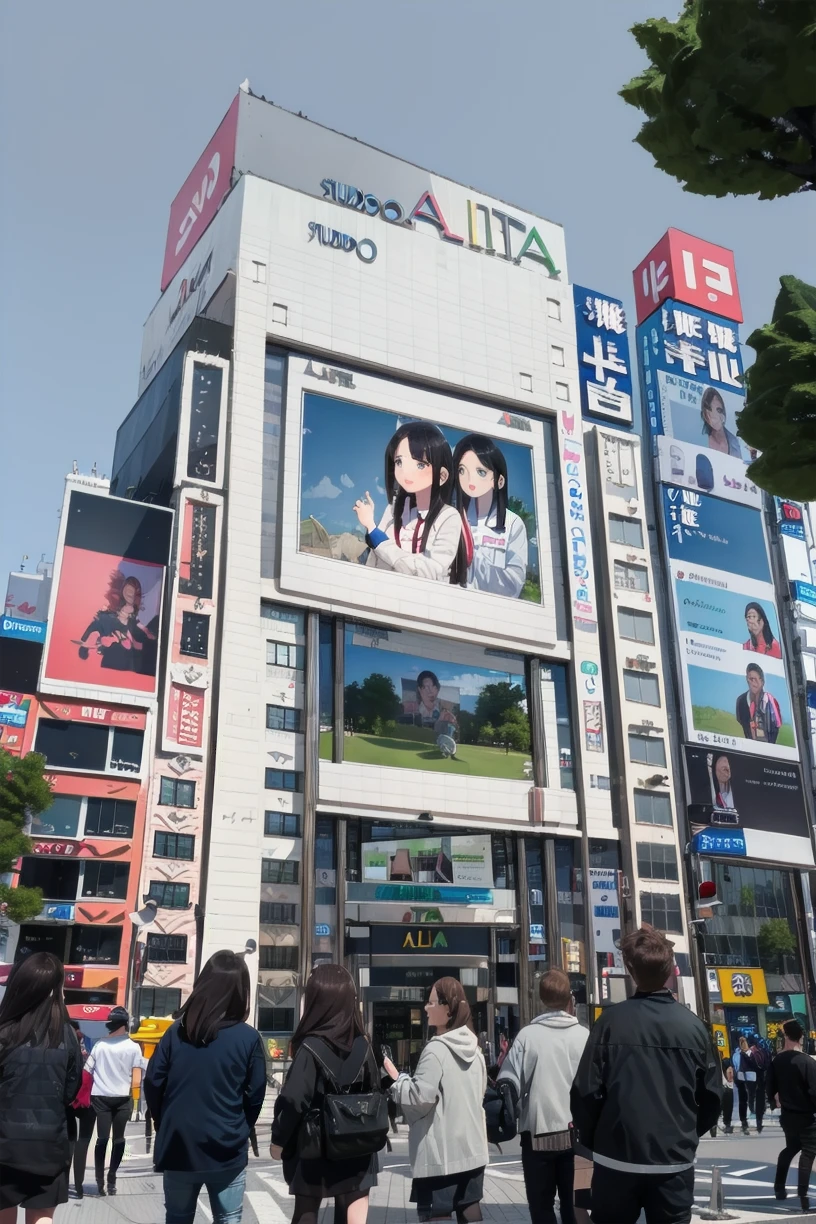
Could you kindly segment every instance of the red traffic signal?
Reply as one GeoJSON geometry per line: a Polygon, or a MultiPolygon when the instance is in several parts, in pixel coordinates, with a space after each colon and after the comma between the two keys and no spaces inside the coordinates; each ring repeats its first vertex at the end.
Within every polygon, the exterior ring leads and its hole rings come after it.
{"type": "Polygon", "coordinates": [[[698,901],[701,903],[710,903],[716,899],[717,889],[716,883],[712,880],[706,880],[699,883],[697,891],[698,895],[698,901]]]}

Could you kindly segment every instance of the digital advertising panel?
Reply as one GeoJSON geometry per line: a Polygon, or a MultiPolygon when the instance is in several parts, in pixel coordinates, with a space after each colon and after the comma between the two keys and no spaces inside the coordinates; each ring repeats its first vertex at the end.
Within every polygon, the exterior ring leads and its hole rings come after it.
{"type": "Polygon", "coordinates": [[[573,291],[578,349],[578,364],[582,412],[587,415],[613,421],[626,426],[632,425],[632,374],[625,312],[621,301],[575,285],[573,291]]]}
{"type": "Polygon", "coordinates": [[[362,847],[362,882],[396,882],[403,884],[436,885],[445,889],[443,895],[449,903],[456,902],[458,890],[476,888],[493,890],[493,868],[490,836],[445,836],[364,843],[362,847]]]}
{"type": "MultiPolygon", "coordinates": [[[[523,780],[532,778],[530,730],[523,657],[403,631],[385,630],[357,624],[346,626],[344,650],[344,759],[362,764],[388,765],[404,769],[429,770],[453,776],[479,776],[523,780]]],[[[332,759],[332,732],[321,731],[321,757],[332,759]]]]}
{"type": "Polygon", "coordinates": [[[699,445],[683,441],[671,436],[659,435],[656,439],[659,476],[662,482],[736,502],[760,510],[762,506],[762,490],[749,479],[746,467],[742,460],[720,452],[702,449],[699,445]]]}
{"type": "Polygon", "coordinates": [[[173,511],[68,487],[62,515],[61,539],[44,660],[42,686],[67,684],[93,689],[128,691],[151,697],[155,693],[164,579],[169,556],[173,511]]]}

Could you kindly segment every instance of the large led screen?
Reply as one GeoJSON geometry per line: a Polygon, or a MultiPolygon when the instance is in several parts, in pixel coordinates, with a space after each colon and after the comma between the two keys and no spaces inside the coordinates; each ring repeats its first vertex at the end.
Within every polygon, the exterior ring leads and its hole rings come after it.
{"type": "MultiPolygon", "coordinates": [[[[523,658],[515,655],[445,641],[416,633],[374,629],[363,625],[347,625],[344,635],[344,760],[360,763],[439,772],[449,775],[472,775],[521,780],[532,779],[531,745],[523,658]]],[[[321,756],[332,759],[332,732],[321,730],[321,756]]]]}
{"type": "Polygon", "coordinates": [[[302,461],[300,492],[300,551],[338,561],[376,568],[387,583],[389,574],[396,573],[539,604],[542,600],[532,453],[530,446],[414,417],[307,391],[303,396],[302,461]]]}

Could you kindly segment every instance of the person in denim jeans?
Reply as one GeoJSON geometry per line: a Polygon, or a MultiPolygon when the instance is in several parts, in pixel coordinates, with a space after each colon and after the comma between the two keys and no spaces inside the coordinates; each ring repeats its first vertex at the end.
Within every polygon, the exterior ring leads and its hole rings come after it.
{"type": "Polygon", "coordinates": [[[214,1224],[241,1224],[250,1134],[260,1113],[266,1090],[266,1063],[260,1034],[246,1022],[250,1004],[250,979],[243,956],[227,951],[216,952],[205,965],[178,1020],[166,1031],[150,1062],[144,1084],[144,1095],[157,1129],[154,1168],[163,1173],[166,1224],[194,1224],[198,1196],[203,1186],[207,1187],[214,1224]]]}

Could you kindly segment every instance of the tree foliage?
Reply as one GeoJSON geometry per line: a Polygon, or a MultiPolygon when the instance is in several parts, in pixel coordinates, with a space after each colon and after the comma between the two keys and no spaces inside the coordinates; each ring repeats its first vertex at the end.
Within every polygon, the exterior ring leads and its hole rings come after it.
{"type": "MultiPolygon", "coordinates": [[[[53,794],[44,773],[46,762],[44,757],[33,752],[21,758],[0,749],[0,873],[12,872],[18,859],[32,850],[32,842],[24,831],[28,820],[48,809],[53,801],[53,794]]],[[[39,913],[42,907],[42,895],[39,889],[2,886],[0,890],[0,905],[4,906],[8,917],[17,922],[24,921],[39,913]]]]}
{"type": "Polygon", "coordinates": [[[351,722],[355,729],[364,730],[373,730],[375,722],[381,725],[395,720],[402,711],[402,704],[390,677],[381,673],[371,673],[361,684],[356,681],[346,686],[344,692],[344,706],[345,718],[351,722]]]}
{"type": "Polygon", "coordinates": [[[797,950],[797,943],[795,935],[785,919],[776,918],[765,921],[761,924],[758,931],[758,945],[761,956],[770,959],[787,955],[794,955],[797,950]]]}
{"type": "Polygon", "coordinates": [[[520,685],[502,681],[485,685],[478,696],[475,708],[475,718],[479,724],[490,723],[495,727],[505,722],[508,711],[521,708],[525,700],[525,693],[520,685]]]}
{"type": "Polygon", "coordinates": [[[686,0],[677,22],[657,17],[632,26],[632,34],[652,62],[620,91],[621,97],[648,117],[635,140],[654,157],[658,167],[682,183],[686,191],[703,195],[756,195],[765,200],[816,188],[816,11],[813,0],[686,0]]]}
{"type": "Polygon", "coordinates": [[[738,432],[748,445],[763,453],[748,467],[748,475],[770,493],[800,501],[816,500],[816,288],[790,276],[783,275],[771,322],[753,332],[746,341],[757,353],[756,361],[746,373],[747,403],[737,419],[738,432]]]}

